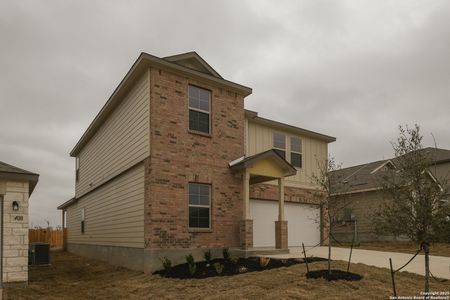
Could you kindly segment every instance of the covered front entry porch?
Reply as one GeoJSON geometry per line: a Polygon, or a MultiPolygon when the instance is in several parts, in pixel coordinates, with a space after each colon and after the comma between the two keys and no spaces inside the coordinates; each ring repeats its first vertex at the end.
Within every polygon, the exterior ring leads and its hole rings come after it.
{"type": "Polygon", "coordinates": [[[250,185],[276,180],[278,184],[278,218],[273,225],[275,228],[275,249],[288,250],[288,225],[285,216],[285,205],[284,201],[285,189],[285,177],[291,176],[296,174],[296,169],[274,150],[269,150],[249,157],[243,157],[234,161],[230,162],[230,168],[237,175],[242,177],[243,183],[243,213],[240,225],[240,247],[244,250],[250,250],[254,249],[253,222],[250,211],[250,185]]]}

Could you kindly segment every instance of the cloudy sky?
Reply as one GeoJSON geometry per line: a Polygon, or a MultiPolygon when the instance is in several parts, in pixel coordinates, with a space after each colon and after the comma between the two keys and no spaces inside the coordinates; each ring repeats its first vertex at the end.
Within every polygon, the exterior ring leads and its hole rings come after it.
{"type": "Polygon", "coordinates": [[[435,136],[439,147],[450,148],[450,2],[437,0],[423,1],[321,1],[261,1],[199,1],[12,1],[0,2],[0,160],[41,174],[40,181],[31,199],[31,225],[60,224],[60,215],[55,206],[74,196],[74,160],[68,154],[141,51],[161,57],[195,50],[225,78],[252,87],[254,92],[246,101],[246,108],[257,111],[263,116],[334,136],[339,140],[330,146],[331,154],[346,166],[393,156],[390,143],[397,135],[399,124],[421,124],[425,146],[432,145],[431,132],[435,136]]]}

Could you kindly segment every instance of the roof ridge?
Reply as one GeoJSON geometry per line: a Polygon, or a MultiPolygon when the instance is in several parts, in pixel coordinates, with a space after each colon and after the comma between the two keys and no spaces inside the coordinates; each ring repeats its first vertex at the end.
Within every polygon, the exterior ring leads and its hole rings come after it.
{"type": "Polygon", "coordinates": [[[359,168],[354,172],[343,179],[342,182],[348,181],[348,179],[352,177],[362,170],[363,169],[367,167],[370,163],[366,163],[368,164],[361,165],[361,167],[359,168]]]}
{"type": "Polygon", "coordinates": [[[381,162],[385,162],[389,160],[392,160],[390,159],[386,159],[382,160],[378,160],[371,162],[359,164],[353,166],[345,167],[347,168],[342,168],[338,170],[332,171],[333,172],[337,172],[350,169],[353,168],[365,166],[367,165],[376,163],[381,162]]]}

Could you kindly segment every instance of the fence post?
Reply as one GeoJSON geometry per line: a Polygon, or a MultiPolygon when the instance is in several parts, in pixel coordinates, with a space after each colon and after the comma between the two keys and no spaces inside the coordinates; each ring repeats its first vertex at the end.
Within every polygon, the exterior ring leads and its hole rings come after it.
{"type": "Polygon", "coordinates": [[[396,298],[397,296],[395,284],[394,271],[393,272],[392,260],[393,259],[389,258],[390,266],[391,277],[393,289],[394,297],[396,298]]]}

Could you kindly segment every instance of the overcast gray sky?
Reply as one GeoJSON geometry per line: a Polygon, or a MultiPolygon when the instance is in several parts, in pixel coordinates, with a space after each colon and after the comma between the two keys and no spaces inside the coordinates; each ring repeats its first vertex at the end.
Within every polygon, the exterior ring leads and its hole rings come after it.
{"type": "Polygon", "coordinates": [[[421,124],[425,146],[432,145],[431,132],[435,135],[439,147],[450,148],[450,1],[361,1],[279,1],[167,1],[13,1],[0,2],[0,160],[41,174],[40,181],[30,200],[31,225],[60,224],[60,214],[55,207],[74,195],[74,160],[68,154],[141,51],[164,56],[195,50],[225,78],[252,87],[254,92],[246,101],[246,108],[257,111],[263,116],[337,137],[337,141],[330,146],[330,153],[346,166],[392,157],[391,142],[397,135],[399,124],[421,124]]]}

